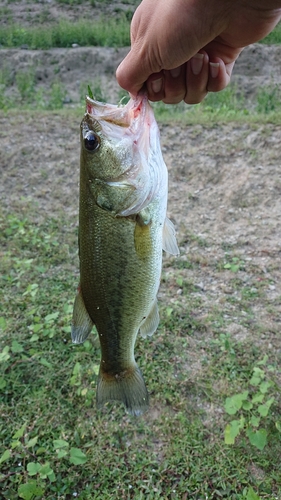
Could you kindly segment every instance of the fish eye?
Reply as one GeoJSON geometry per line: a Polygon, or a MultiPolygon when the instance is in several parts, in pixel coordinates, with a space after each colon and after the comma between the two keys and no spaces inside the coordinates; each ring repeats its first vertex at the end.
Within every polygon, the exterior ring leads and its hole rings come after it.
{"type": "Polygon", "coordinates": [[[89,130],[86,134],[84,138],[84,145],[87,151],[91,152],[95,151],[99,148],[100,144],[100,139],[98,135],[91,130],[89,130]]]}

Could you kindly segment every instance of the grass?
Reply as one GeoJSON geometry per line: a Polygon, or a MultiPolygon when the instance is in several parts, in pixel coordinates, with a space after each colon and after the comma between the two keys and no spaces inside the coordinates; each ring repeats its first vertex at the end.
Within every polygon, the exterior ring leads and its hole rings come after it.
{"type": "Polygon", "coordinates": [[[75,22],[71,22],[66,20],[61,19],[58,23],[51,25],[32,26],[24,28],[19,25],[11,24],[1,27],[0,32],[0,44],[6,48],[11,48],[27,46],[31,49],[47,49],[57,47],[71,47],[74,43],[83,46],[106,46],[117,47],[130,45],[130,36],[129,38],[130,25],[129,21],[125,15],[121,15],[106,20],[102,19],[96,21],[81,19],[75,22]]]}
{"type": "MultiPolygon", "coordinates": [[[[7,17],[8,23],[0,27],[0,45],[5,48],[13,48],[25,46],[31,49],[46,49],[58,47],[71,47],[74,43],[83,46],[97,46],[122,47],[130,45],[130,23],[132,15],[132,10],[118,12],[114,11],[114,16],[105,18],[101,17],[95,21],[81,18],[75,22],[62,19],[59,22],[53,23],[48,22],[49,14],[47,10],[43,11],[40,15],[40,25],[32,25],[24,27],[11,21],[12,12],[8,9],[2,8],[2,13],[7,17]]],[[[260,43],[275,44],[281,44],[281,24],[277,24],[276,28],[260,43]]],[[[59,0],[63,3],[70,4],[76,3],[68,0],[59,0]]],[[[99,4],[95,2],[96,6],[99,4]]]]}
{"type": "MultiPolygon", "coordinates": [[[[48,49],[56,47],[71,47],[73,43],[82,46],[123,47],[130,45],[130,23],[132,15],[131,9],[126,12],[121,10],[115,13],[113,17],[100,18],[95,21],[81,18],[75,22],[62,19],[56,23],[48,23],[48,11],[42,11],[40,19],[40,26],[32,25],[23,27],[12,22],[12,11],[8,8],[2,8],[1,12],[3,16],[7,16],[7,24],[0,27],[0,45],[5,48],[13,48],[25,46],[31,49],[48,49]]],[[[274,44],[281,44],[281,24],[278,24],[272,32],[259,43],[274,44]]],[[[73,4],[72,0],[61,0],[61,3],[73,4]]]]}
{"type": "Polygon", "coordinates": [[[164,299],[160,302],[161,323],[158,332],[151,339],[138,341],[136,353],[151,393],[151,412],[137,419],[124,414],[123,408],[112,406],[98,412],[95,406],[95,387],[100,354],[96,333],[80,346],[72,346],[70,339],[70,325],[78,262],[76,251],[77,231],[63,213],[59,219],[45,219],[43,223],[36,222],[36,207],[26,203],[24,213],[1,213],[3,254],[1,260],[1,286],[2,294],[0,318],[1,335],[0,456],[1,470],[0,477],[2,497],[6,499],[63,499],[78,498],[82,500],[121,498],[148,499],[266,499],[281,498],[279,461],[272,460],[280,455],[281,446],[280,419],[280,401],[276,383],[278,354],[271,354],[270,369],[263,365],[264,380],[270,381],[267,395],[275,400],[261,424],[266,433],[267,443],[261,450],[251,443],[244,432],[237,437],[234,446],[224,443],[224,431],[226,424],[233,420],[224,409],[225,399],[238,391],[256,390],[250,383],[254,367],[259,366],[267,347],[256,347],[257,333],[251,321],[251,308],[261,300],[265,282],[258,280],[259,271],[235,256],[238,248],[228,249],[222,262],[204,262],[210,272],[228,273],[233,287],[240,291],[240,300],[220,307],[211,301],[204,319],[197,318],[194,312],[205,306],[187,273],[196,272],[198,251],[198,238],[190,236],[189,267],[178,269],[177,260],[165,262],[163,276],[164,299]],[[230,309],[238,321],[247,322],[251,333],[247,341],[236,341],[227,334],[226,312],[230,309]],[[245,284],[240,274],[246,272],[252,278],[252,288],[245,284]],[[170,302],[179,286],[183,291],[176,302],[170,302]]]}

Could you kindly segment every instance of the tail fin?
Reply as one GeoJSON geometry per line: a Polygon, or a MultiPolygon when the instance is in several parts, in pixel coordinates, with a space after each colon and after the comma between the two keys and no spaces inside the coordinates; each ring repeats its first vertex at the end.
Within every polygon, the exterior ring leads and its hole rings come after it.
{"type": "Polygon", "coordinates": [[[113,375],[108,375],[100,370],[97,386],[97,394],[96,398],[98,407],[100,407],[107,402],[114,401],[119,401],[123,403],[130,414],[137,416],[141,415],[145,411],[147,410],[149,403],[149,398],[145,383],[141,371],[136,364],[119,374],[113,375]]]}

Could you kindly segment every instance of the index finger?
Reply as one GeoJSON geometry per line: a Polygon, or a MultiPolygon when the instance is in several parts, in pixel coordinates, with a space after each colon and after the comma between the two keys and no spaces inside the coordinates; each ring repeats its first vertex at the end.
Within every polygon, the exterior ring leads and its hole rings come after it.
{"type": "Polygon", "coordinates": [[[121,62],[116,71],[116,78],[119,85],[130,93],[132,96],[136,96],[140,90],[141,90],[151,73],[150,69],[143,58],[137,57],[134,55],[134,51],[132,48],[123,61],[121,62]],[[141,59],[141,65],[138,63],[141,59]]]}

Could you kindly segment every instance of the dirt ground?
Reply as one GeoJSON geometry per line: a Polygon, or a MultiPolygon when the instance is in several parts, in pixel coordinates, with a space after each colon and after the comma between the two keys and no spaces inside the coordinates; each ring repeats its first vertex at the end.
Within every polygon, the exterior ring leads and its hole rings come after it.
{"type": "MultiPolygon", "coordinates": [[[[229,327],[238,337],[248,334],[231,310],[231,304],[225,300],[231,294],[239,293],[229,283],[234,273],[219,272],[219,264],[225,261],[228,247],[235,252],[236,258],[255,269],[255,273],[241,272],[240,278],[251,287],[255,287],[255,279],[265,279],[269,284],[265,291],[267,304],[274,306],[274,313],[270,307],[263,308],[261,301],[254,313],[256,322],[267,339],[267,332],[271,332],[267,348],[280,350],[281,307],[280,303],[281,289],[280,259],[281,255],[281,125],[261,124],[236,124],[182,126],[173,124],[160,126],[164,158],[169,170],[169,199],[168,212],[176,227],[182,262],[192,258],[202,264],[196,271],[183,270],[183,274],[198,286],[198,293],[205,297],[207,307],[212,302],[225,309],[225,314],[229,319],[229,327]],[[200,239],[208,243],[204,246],[197,244],[200,239]]],[[[34,219],[50,216],[59,218],[62,212],[76,225],[78,210],[79,143],[79,117],[70,119],[60,113],[51,114],[36,112],[26,114],[19,109],[17,113],[0,113],[0,136],[1,204],[8,211],[25,213],[30,203],[35,204],[34,219]]],[[[77,77],[89,78],[97,70],[99,77],[112,81],[112,97],[117,88],[113,76],[114,69],[124,55],[125,50],[91,48],[77,49],[58,49],[50,51],[2,50],[1,64],[12,65],[15,71],[36,58],[41,60],[46,76],[51,70],[51,58],[57,59],[62,80],[69,83],[69,94],[73,93],[74,99],[77,77]]],[[[281,47],[269,47],[257,45],[248,48],[237,65],[234,79],[252,95],[261,82],[269,82],[274,77],[276,81],[281,80],[281,69],[276,62],[281,54],[281,47]]],[[[180,288],[170,300],[181,301],[180,288]]],[[[48,85],[48,78],[43,75],[41,84],[48,85]]],[[[169,261],[165,257],[165,269],[169,274],[169,261]]],[[[204,309],[194,312],[199,316],[204,316],[204,309]]]]}

